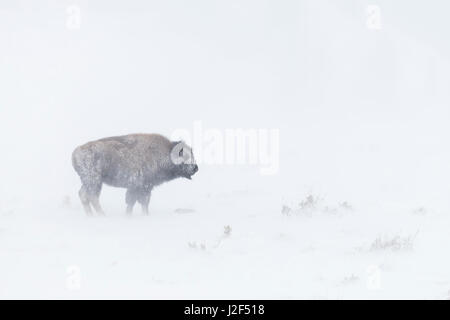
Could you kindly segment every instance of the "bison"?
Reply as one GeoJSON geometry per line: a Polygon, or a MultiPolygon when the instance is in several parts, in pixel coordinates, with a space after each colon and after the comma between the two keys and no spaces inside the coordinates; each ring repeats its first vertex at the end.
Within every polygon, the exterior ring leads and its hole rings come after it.
{"type": "Polygon", "coordinates": [[[144,213],[148,215],[148,207],[152,190],[156,186],[168,181],[181,177],[190,179],[198,170],[191,148],[182,141],[171,141],[160,134],[132,134],[123,136],[111,137],[89,142],[76,148],[72,155],[72,163],[82,182],[82,187],[78,193],[85,211],[88,215],[92,214],[91,205],[98,214],[104,214],[99,202],[99,198],[103,184],[127,189],[126,194],[127,213],[131,214],[136,201],[140,203],[144,213]]]}

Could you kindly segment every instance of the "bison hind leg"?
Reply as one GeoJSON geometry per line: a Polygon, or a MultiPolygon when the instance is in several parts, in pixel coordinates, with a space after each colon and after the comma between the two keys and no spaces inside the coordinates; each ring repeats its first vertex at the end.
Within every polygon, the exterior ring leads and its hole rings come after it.
{"type": "Polygon", "coordinates": [[[100,214],[104,216],[104,212],[100,204],[99,199],[100,194],[101,190],[101,184],[99,185],[93,186],[89,186],[84,184],[81,188],[79,193],[81,201],[85,210],[85,211],[88,215],[92,215],[91,204],[95,211],[100,214]]]}
{"type": "Polygon", "coordinates": [[[89,198],[86,187],[83,185],[79,191],[79,196],[82,203],[84,209],[87,215],[92,215],[92,212],[90,204],[89,198]]]}

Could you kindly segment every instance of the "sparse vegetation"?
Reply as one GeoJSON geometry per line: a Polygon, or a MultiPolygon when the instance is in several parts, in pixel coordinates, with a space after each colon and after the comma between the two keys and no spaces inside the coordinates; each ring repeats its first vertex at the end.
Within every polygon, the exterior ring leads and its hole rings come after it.
{"type": "Polygon", "coordinates": [[[341,208],[348,210],[353,210],[353,207],[346,201],[345,201],[339,204],[340,209],[341,208]]]}
{"type": "Polygon", "coordinates": [[[299,207],[302,210],[312,210],[317,209],[319,205],[322,200],[320,197],[316,196],[310,194],[310,195],[307,196],[306,199],[300,202],[299,207]]]}
{"type": "MultiPolygon", "coordinates": [[[[232,227],[229,225],[225,225],[224,228],[223,234],[211,245],[208,247],[215,248],[219,247],[223,240],[230,237],[232,232],[232,227]]],[[[200,249],[204,251],[208,248],[205,242],[190,241],[189,243],[188,241],[188,246],[193,249],[200,249]]]]}
{"type": "Polygon", "coordinates": [[[282,206],[282,210],[281,212],[282,214],[287,216],[291,215],[292,211],[293,210],[289,207],[285,205],[282,206]]]}
{"type": "Polygon", "coordinates": [[[228,225],[224,227],[224,235],[225,237],[229,237],[231,235],[232,229],[230,225],[228,225]]]}
{"type": "Polygon", "coordinates": [[[414,233],[416,234],[406,236],[402,236],[398,235],[389,237],[387,236],[378,236],[372,243],[369,250],[372,251],[388,250],[397,251],[402,251],[413,250],[414,242],[419,232],[414,233]]]}
{"type": "Polygon", "coordinates": [[[193,249],[197,249],[206,250],[206,246],[205,243],[202,242],[198,243],[195,241],[190,242],[192,241],[188,242],[188,246],[193,249]]]}
{"type": "Polygon", "coordinates": [[[174,213],[181,214],[188,214],[195,213],[195,210],[194,209],[186,208],[178,208],[174,210],[174,213]]]}
{"type": "Polygon", "coordinates": [[[312,217],[313,215],[322,213],[329,214],[337,215],[345,213],[353,210],[353,208],[347,201],[341,202],[337,207],[332,207],[325,205],[325,200],[321,197],[310,194],[296,206],[283,205],[281,211],[282,215],[289,216],[295,215],[299,216],[303,216],[312,217]]]}
{"type": "Polygon", "coordinates": [[[359,281],[360,280],[359,277],[354,274],[349,275],[351,276],[347,276],[342,280],[342,284],[344,285],[348,285],[353,284],[359,281]]]}

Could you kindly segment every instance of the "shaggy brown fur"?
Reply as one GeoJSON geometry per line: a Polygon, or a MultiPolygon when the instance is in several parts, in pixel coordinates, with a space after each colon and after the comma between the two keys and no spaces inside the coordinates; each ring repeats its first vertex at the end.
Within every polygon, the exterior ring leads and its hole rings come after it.
{"type": "Polygon", "coordinates": [[[181,141],[173,142],[158,134],[133,134],[124,136],[111,137],[89,142],[76,148],[72,155],[72,165],[80,177],[82,184],[79,194],[82,203],[87,214],[92,214],[91,205],[98,213],[104,214],[99,202],[99,198],[103,183],[116,187],[126,188],[127,213],[131,213],[135,203],[139,202],[142,206],[144,213],[148,214],[148,208],[151,192],[154,187],[168,181],[181,177],[190,179],[198,170],[191,148],[181,141]]]}

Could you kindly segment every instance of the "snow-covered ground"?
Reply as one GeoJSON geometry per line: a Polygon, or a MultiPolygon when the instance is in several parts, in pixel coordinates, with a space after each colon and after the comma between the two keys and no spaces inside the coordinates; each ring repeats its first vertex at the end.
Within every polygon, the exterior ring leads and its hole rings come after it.
{"type": "Polygon", "coordinates": [[[252,0],[212,1],[208,0],[152,2],[135,0],[124,6],[122,1],[5,1],[0,4],[0,285],[0,298],[93,298],[372,299],[450,299],[450,150],[448,146],[450,107],[450,48],[448,44],[448,5],[440,3],[417,5],[407,1],[376,1],[382,16],[381,25],[373,29],[372,10],[366,10],[374,1],[293,1],[252,0]],[[86,217],[77,196],[80,182],[71,165],[71,153],[77,145],[99,138],[137,132],[157,132],[169,136],[179,129],[191,131],[199,121],[206,130],[245,129],[279,129],[279,169],[274,175],[261,175],[260,165],[201,164],[192,181],[176,180],[153,190],[149,216],[142,215],[137,205],[131,218],[125,215],[125,190],[105,187],[100,199],[107,216],[86,217]],[[73,19],[79,10],[81,20],[73,19]]]}
{"type": "Polygon", "coordinates": [[[450,222],[448,213],[423,210],[397,210],[386,208],[350,208],[338,204],[324,207],[325,199],[314,208],[307,207],[283,213],[277,201],[269,193],[236,191],[225,193],[213,193],[195,196],[196,205],[188,206],[182,210],[173,203],[155,199],[151,216],[134,215],[131,219],[120,210],[110,208],[106,217],[87,218],[78,204],[67,204],[58,209],[46,207],[14,209],[2,212],[0,235],[1,277],[0,298],[261,298],[279,299],[418,298],[445,299],[449,297],[450,262],[447,255],[450,248],[448,233],[450,222]]]}

